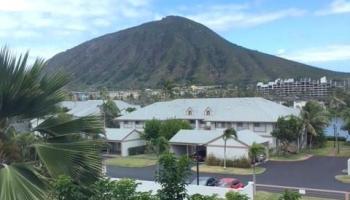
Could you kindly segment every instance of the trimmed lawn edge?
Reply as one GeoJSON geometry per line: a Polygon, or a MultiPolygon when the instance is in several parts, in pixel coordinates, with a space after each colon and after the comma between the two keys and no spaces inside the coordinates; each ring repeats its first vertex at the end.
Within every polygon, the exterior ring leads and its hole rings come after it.
{"type": "Polygon", "coordinates": [[[271,157],[267,160],[270,161],[276,161],[287,162],[291,162],[304,161],[309,159],[314,156],[311,154],[307,154],[303,156],[302,156],[299,158],[294,158],[296,159],[286,157],[284,158],[283,156],[277,157],[271,157]]]}
{"type": "MultiPolygon", "coordinates": [[[[228,167],[225,169],[221,166],[209,166],[202,164],[199,167],[199,171],[201,172],[208,173],[223,174],[242,175],[253,175],[253,168],[246,169],[244,168],[236,168],[228,167]]],[[[264,173],[266,170],[266,168],[260,167],[256,167],[256,175],[264,173]]],[[[196,170],[196,166],[194,166],[190,169],[195,172],[196,170]]]]}
{"type": "Polygon", "coordinates": [[[350,175],[336,175],[335,178],[336,180],[342,183],[349,184],[350,184],[350,175]]]}
{"type": "Polygon", "coordinates": [[[153,158],[152,156],[146,155],[137,155],[135,156],[121,157],[121,156],[110,158],[105,160],[105,164],[108,166],[113,166],[129,168],[141,168],[146,167],[153,166],[157,164],[157,159],[153,158]]]}

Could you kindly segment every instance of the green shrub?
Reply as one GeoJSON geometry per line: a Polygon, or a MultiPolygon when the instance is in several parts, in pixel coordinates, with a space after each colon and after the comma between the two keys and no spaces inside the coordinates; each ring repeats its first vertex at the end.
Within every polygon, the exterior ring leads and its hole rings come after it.
{"type": "Polygon", "coordinates": [[[208,196],[199,194],[195,194],[191,196],[190,196],[188,200],[219,200],[221,199],[217,197],[217,195],[208,196]]]}
{"type": "Polygon", "coordinates": [[[297,192],[292,191],[288,190],[285,190],[283,194],[281,194],[283,195],[279,197],[279,200],[299,200],[301,199],[301,195],[297,192]]]}
{"type": "MultiPolygon", "coordinates": [[[[226,162],[226,166],[229,167],[246,168],[250,168],[251,166],[250,160],[249,159],[245,157],[243,157],[233,160],[227,159],[226,162]]],[[[223,159],[216,158],[214,155],[210,154],[206,159],[206,165],[211,166],[223,166],[223,159]]]]}
{"type": "Polygon", "coordinates": [[[249,159],[245,157],[241,157],[241,158],[233,160],[233,166],[239,168],[251,168],[251,163],[249,159]]]}
{"type": "Polygon", "coordinates": [[[241,194],[237,192],[229,192],[224,196],[226,196],[226,200],[249,200],[248,196],[244,194],[241,194]]]}
{"type": "Polygon", "coordinates": [[[135,155],[144,154],[146,150],[146,146],[138,146],[136,147],[132,147],[128,149],[129,156],[130,155],[135,155]]]}
{"type": "Polygon", "coordinates": [[[206,161],[206,165],[211,166],[221,166],[220,163],[221,165],[221,160],[217,158],[212,154],[211,153],[208,157],[207,155],[206,161]]]}

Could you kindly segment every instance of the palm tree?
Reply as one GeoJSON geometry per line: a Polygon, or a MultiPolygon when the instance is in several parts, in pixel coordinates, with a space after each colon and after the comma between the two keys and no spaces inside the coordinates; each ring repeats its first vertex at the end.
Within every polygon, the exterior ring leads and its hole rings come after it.
{"type": "Polygon", "coordinates": [[[265,154],[265,147],[263,145],[259,144],[256,144],[255,142],[250,146],[249,151],[249,158],[250,158],[253,165],[253,176],[254,190],[253,190],[255,195],[256,188],[255,183],[256,185],[256,161],[258,156],[262,154],[265,154]]]}
{"type": "MultiPolygon", "coordinates": [[[[334,92],[329,101],[329,111],[330,115],[333,119],[334,133],[334,148],[336,148],[336,143],[338,143],[338,135],[335,131],[338,130],[337,124],[338,126],[338,117],[342,117],[338,114],[342,112],[341,111],[346,104],[343,100],[337,97],[335,92],[334,92]]],[[[338,145],[339,147],[339,144],[338,145]]]]}
{"type": "Polygon", "coordinates": [[[237,138],[237,131],[236,133],[235,129],[231,128],[229,128],[225,130],[223,135],[222,136],[222,137],[224,141],[224,169],[226,169],[226,152],[227,140],[230,139],[237,138]]]}
{"type": "Polygon", "coordinates": [[[303,138],[304,142],[302,143],[305,143],[307,136],[309,139],[309,147],[311,150],[313,142],[313,137],[317,137],[324,129],[328,124],[329,123],[329,119],[328,114],[322,105],[315,101],[309,101],[303,108],[301,114],[301,116],[303,124],[303,131],[304,129],[303,138]]]}
{"type": "Polygon", "coordinates": [[[0,199],[13,200],[23,199],[27,200],[38,199],[47,199],[48,181],[56,178],[60,175],[68,175],[78,184],[90,183],[101,176],[101,162],[100,149],[102,145],[102,141],[96,139],[99,133],[103,133],[103,123],[99,118],[90,116],[79,118],[74,118],[66,114],[56,114],[59,109],[58,103],[64,100],[65,94],[63,88],[68,82],[67,76],[60,73],[50,75],[44,74],[45,61],[37,59],[31,67],[27,66],[28,53],[17,57],[13,56],[7,48],[1,48],[0,53],[0,192],[0,199]],[[31,130],[25,142],[19,141],[20,135],[12,126],[14,122],[26,120],[27,121],[38,118],[46,120],[31,130]]]}

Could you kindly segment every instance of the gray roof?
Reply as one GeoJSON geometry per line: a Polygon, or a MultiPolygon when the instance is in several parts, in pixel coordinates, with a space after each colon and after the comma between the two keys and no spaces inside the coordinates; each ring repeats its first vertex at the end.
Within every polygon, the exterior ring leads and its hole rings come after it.
{"type": "Polygon", "coordinates": [[[252,131],[247,129],[248,130],[243,130],[237,131],[237,140],[240,141],[245,144],[249,146],[251,146],[254,142],[258,144],[260,144],[264,143],[269,142],[269,139],[263,137],[252,131]]]}
{"type": "MultiPolygon", "coordinates": [[[[224,133],[224,129],[219,129],[217,130],[180,130],[176,135],[171,138],[169,142],[173,144],[180,144],[201,145],[205,145],[220,138],[223,134],[224,133]]],[[[251,146],[254,142],[260,144],[265,143],[270,141],[266,138],[262,137],[250,130],[240,130],[242,131],[237,131],[237,138],[236,140],[245,144],[249,146],[251,146]]]]}
{"type": "Polygon", "coordinates": [[[261,98],[253,97],[255,98],[210,98],[188,99],[178,99],[170,101],[155,103],[123,116],[119,117],[118,120],[148,120],[155,119],[164,120],[173,118],[184,119],[201,119],[207,121],[218,121],[241,122],[277,122],[278,117],[290,115],[299,115],[299,110],[287,107],[271,101],[261,98]],[[206,116],[205,112],[207,109],[211,111],[210,116],[206,116]],[[192,109],[192,115],[188,115],[187,110],[192,109]]]}
{"type": "Polygon", "coordinates": [[[174,136],[171,138],[169,142],[172,143],[181,143],[199,145],[204,145],[210,142],[211,141],[216,139],[222,136],[223,132],[223,130],[184,130],[182,129],[174,136]]]}
{"type": "MultiPolygon", "coordinates": [[[[89,100],[85,101],[64,101],[60,104],[64,107],[68,108],[69,112],[68,113],[78,117],[86,116],[91,115],[99,115],[100,113],[100,107],[103,103],[103,101],[101,100],[89,100]]],[[[138,110],[139,106],[129,104],[123,101],[118,100],[114,100],[114,101],[119,109],[120,109],[123,115],[127,112],[124,112],[126,108],[131,107],[137,108],[138,110]]]]}
{"type": "Polygon", "coordinates": [[[131,132],[136,131],[135,129],[112,128],[106,128],[105,130],[106,138],[107,140],[114,141],[121,141],[125,139],[131,132]]]}

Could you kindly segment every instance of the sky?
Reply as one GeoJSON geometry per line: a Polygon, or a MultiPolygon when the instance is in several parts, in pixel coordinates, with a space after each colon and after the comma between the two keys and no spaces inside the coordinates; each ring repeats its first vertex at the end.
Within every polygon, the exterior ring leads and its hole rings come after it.
{"type": "Polygon", "coordinates": [[[21,53],[29,50],[32,60],[37,57],[48,59],[57,53],[67,50],[83,42],[108,33],[114,32],[150,21],[159,20],[168,15],[176,15],[186,17],[208,26],[230,42],[252,49],[327,69],[346,72],[350,72],[350,0],[78,0],[77,0],[0,0],[0,46],[7,46],[16,53],[21,53]]]}

